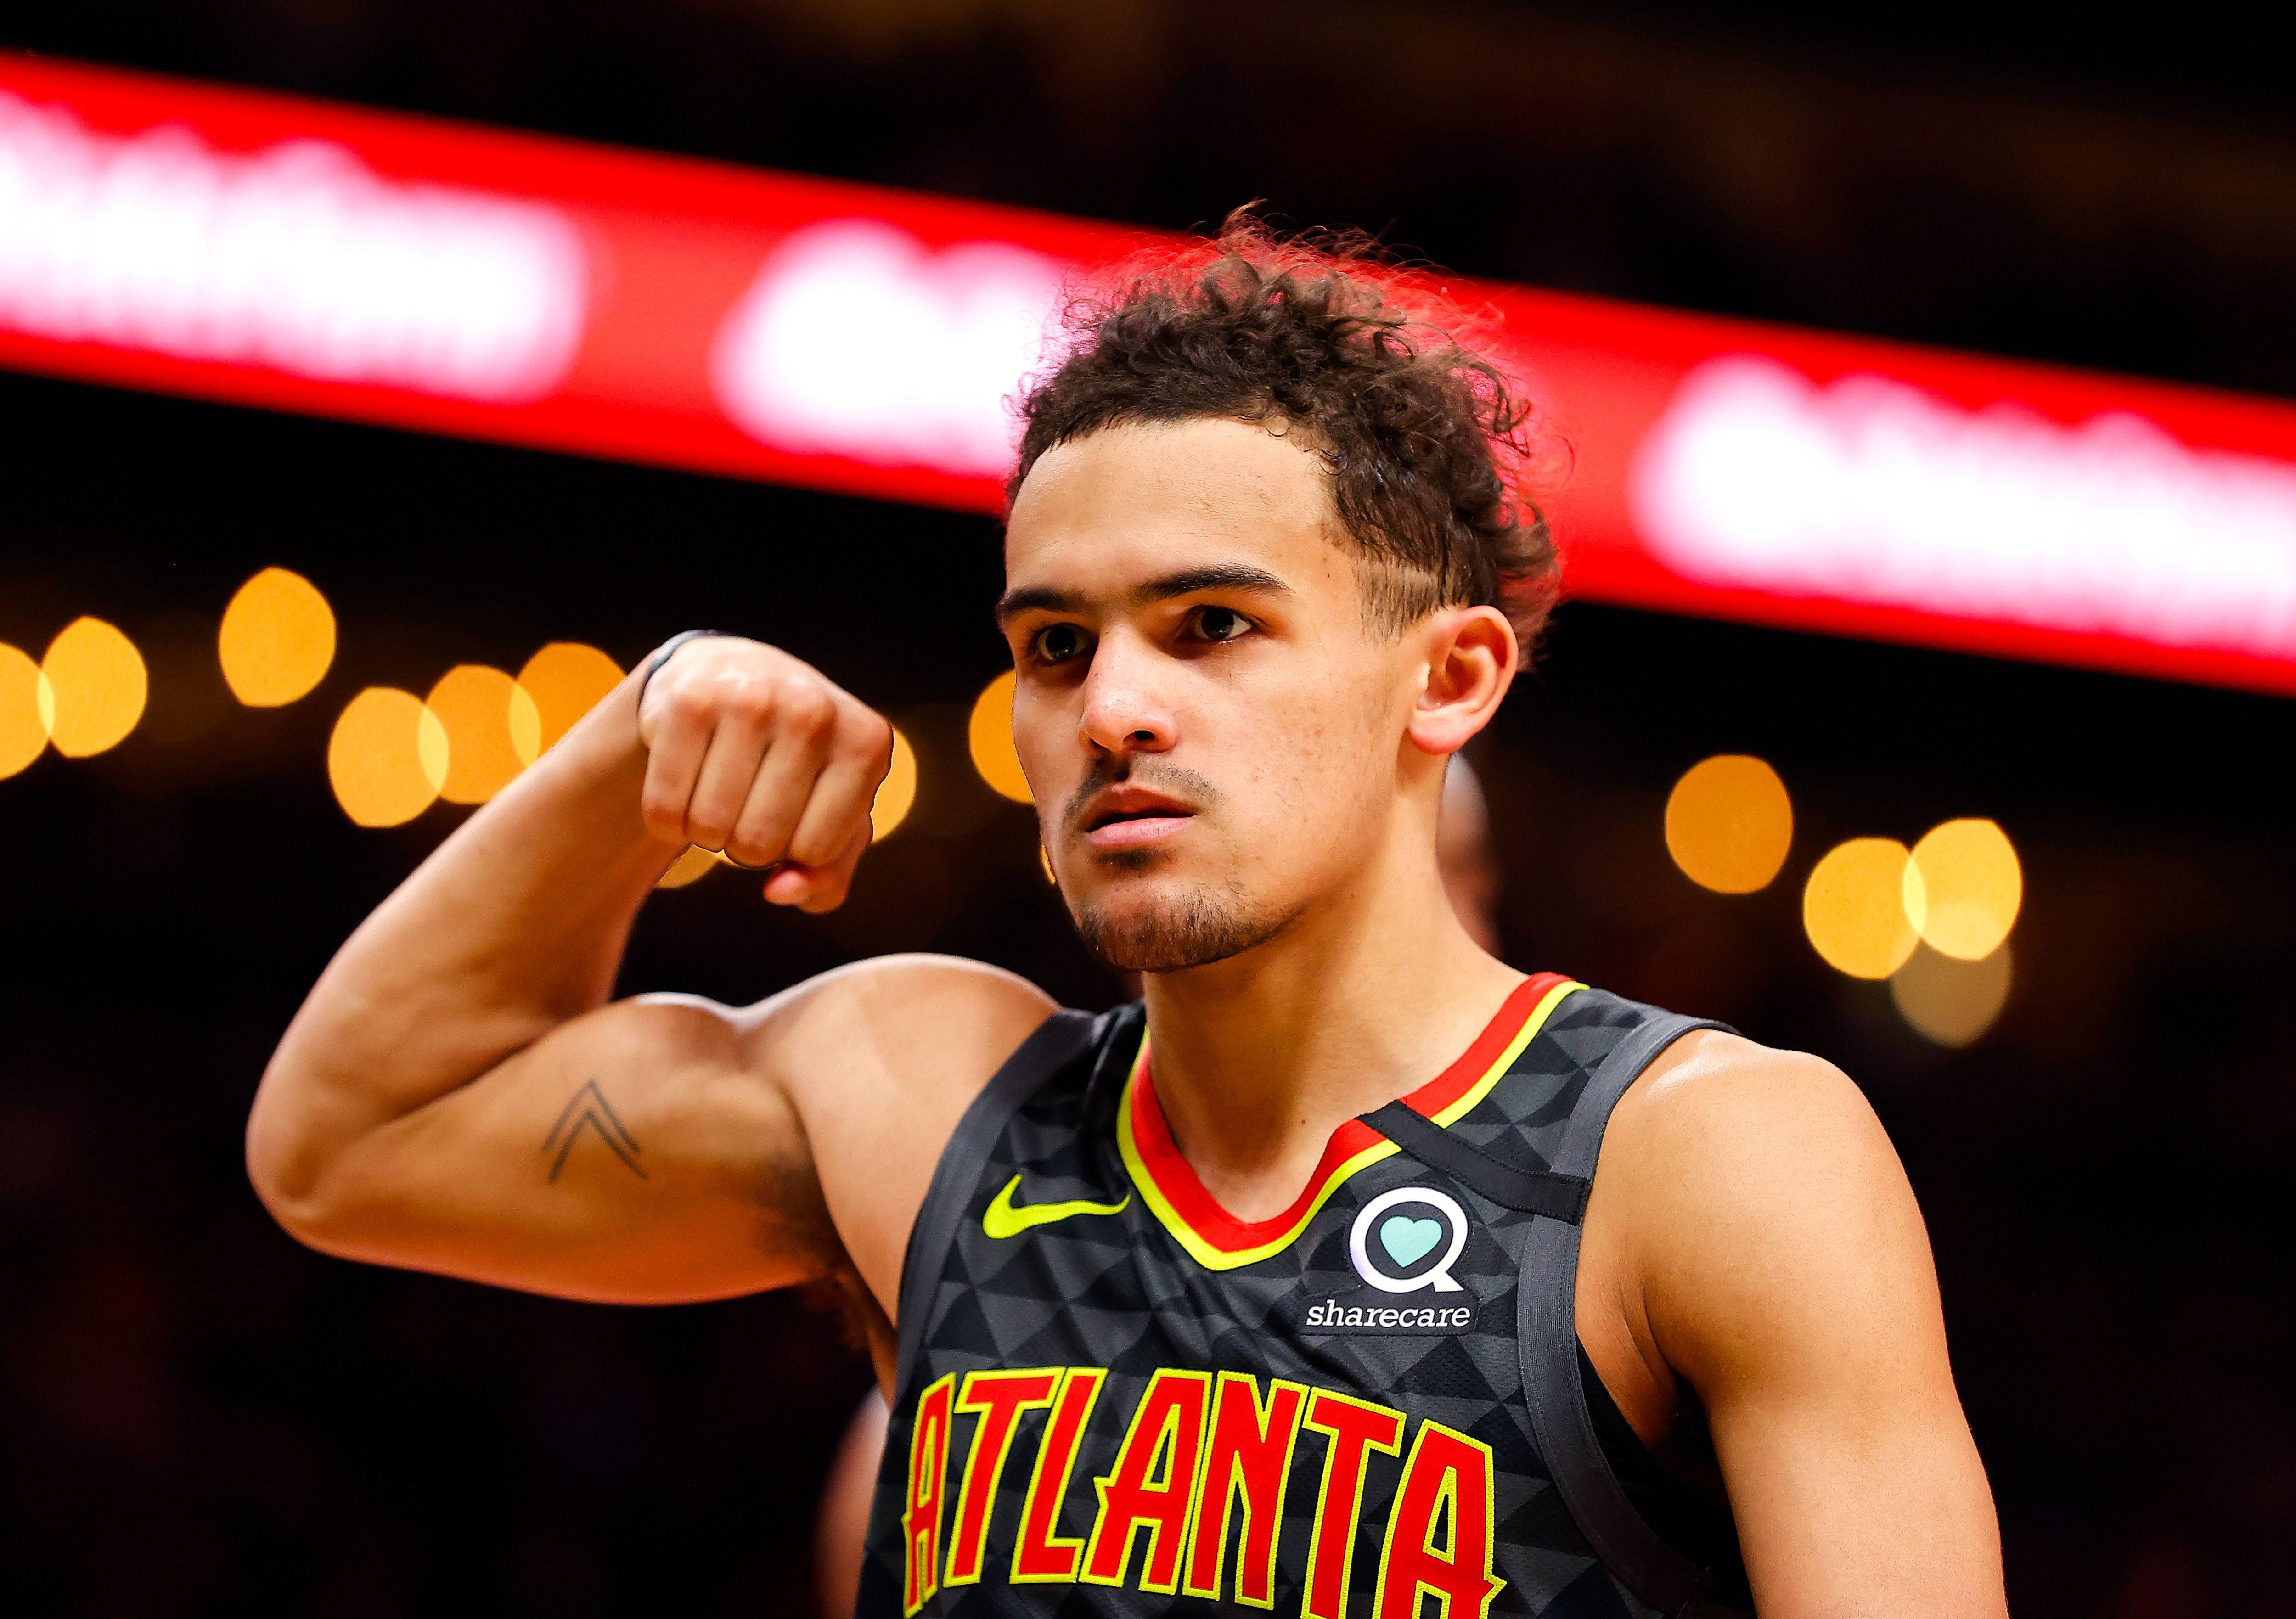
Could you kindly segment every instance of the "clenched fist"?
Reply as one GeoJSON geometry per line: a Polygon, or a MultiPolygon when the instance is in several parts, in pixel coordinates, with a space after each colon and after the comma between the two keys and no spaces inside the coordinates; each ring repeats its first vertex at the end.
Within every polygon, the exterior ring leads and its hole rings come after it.
{"type": "Polygon", "coordinates": [[[645,686],[638,716],[638,733],[649,754],[642,810],[648,830],[664,839],[723,852],[742,867],[775,867],[763,886],[767,900],[817,913],[842,904],[857,863],[870,842],[870,809],[891,760],[891,729],[884,719],[808,665],[772,647],[741,638],[710,636],[678,646],[645,686]]]}

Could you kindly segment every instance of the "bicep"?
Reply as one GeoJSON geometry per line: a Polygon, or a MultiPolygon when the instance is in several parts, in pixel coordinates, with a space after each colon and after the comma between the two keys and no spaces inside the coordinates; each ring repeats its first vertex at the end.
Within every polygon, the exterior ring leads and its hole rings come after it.
{"type": "Polygon", "coordinates": [[[671,1302],[726,1296],[814,1280],[852,1266],[890,1316],[910,1225],[955,1122],[999,1065],[1054,1009],[1040,991],[996,969],[939,957],[882,958],[823,976],[738,1013],[687,997],[650,997],[608,1005],[560,1025],[478,1078],[391,1121],[354,1133],[317,1179],[266,1177],[275,1214],[302,1239],[334,1254],[566,1296],[614,1302],[671,1302]]]}
{"type": "Polygon", "coordinates": [[[770,1079],[747,1068],[732,1014],[701,1002],[651,998],[612,1003],[563,1024],[477,1079],[365,1135],[333,1169],[298,1233],[329,1252],[540,1292],[611,1302],[667,1302],[726,1296],[808,1280],[833,1263],[835,1246],[793,1108],[770,1079]]]}
{"type": "Polygon", "coordinates": [[[2003,1606],[1997,1533],[1988,1488],[1954,1387],[1932,1261],[1920,1212],[1890,1145],[1861,1094],[1838,1072],[1815,1059],[1747,1049],[1685,1068],[1669,1119],[1651,1145],[1676,1168],[1663,1188],[1651,1182],[1641,1269],[1652,1336],[1666,1361],[1692,1382],[1706,1408],[1764,1619],[1882,1612],[1909,1615],[1999,1614],[2003,1606]]]}

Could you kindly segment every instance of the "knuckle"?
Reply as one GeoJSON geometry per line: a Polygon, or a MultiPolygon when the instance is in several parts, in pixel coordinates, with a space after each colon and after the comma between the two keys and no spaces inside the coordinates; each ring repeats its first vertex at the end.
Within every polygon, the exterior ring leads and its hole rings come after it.
{"type": "Polygon", "coordinates": [[[833,723],[835,718],[834,703],[818,685],[808,683],[797,686],[790,693],[785,703],[787,724],[792,732],[809,738],[821,736],[833,723]]]}
{"type": "Polygon", "coordinates": [[[776,710],[776,696],[770,683],[758,680],[744,680],[728,694],[726,706],[729,715],[750,724],[761,726],[769,722],[776,710]]]}
{"type": "Polygon", "coordinates": [[[789,840],[789,830],[783,817],[775,812],[775,806],[767,805],[742,816],[729,833],[733,842],[728,846],[755,864],[780,858],[789,840]]]}

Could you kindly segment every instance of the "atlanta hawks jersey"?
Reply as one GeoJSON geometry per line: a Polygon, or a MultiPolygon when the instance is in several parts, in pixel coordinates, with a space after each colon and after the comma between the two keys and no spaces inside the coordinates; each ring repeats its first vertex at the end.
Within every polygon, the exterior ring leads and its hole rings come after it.
{"type": "Polygon", "coordinates": [[[1219,1207],[1177,1149],[1159,1104],[1142,1009],[1055,1019],[1008,1062],[952,1138],[913,1232],[903,1276],[894,1411],[873,1509],[859,1608],[862,1615],[1141,1615],[1258,1607],[1319,1619],[1523,1615],[1617,1616],[1713,1610],[1703,1571],[1657,1540],[1595,1449],[1588,1402],[1609,1406],[1597,1381],[1585,1390],[1568,1301],[1575,1287],[1576,1231],[1603,1117],[1633,1074],[1688,1022],[1546,974],[1524,982],[1458,1062],[1390,1108],[1341,1126],[1296,1204],[1273,1219],[1243,1222],[1219,1207]],[[1529,1355],[1527,1332],[1569,1346],[1529,1355]],[[1577,1175],[1554,1173],[1558,1152],[1576,1157],[1577,1175]]]}

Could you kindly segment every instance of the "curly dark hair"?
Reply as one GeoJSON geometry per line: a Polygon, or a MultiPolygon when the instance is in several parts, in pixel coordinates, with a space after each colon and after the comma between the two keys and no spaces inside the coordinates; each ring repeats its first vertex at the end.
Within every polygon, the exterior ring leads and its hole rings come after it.
{"type": "Polygon", "coordinates": [[[1128,267],[1103,290],[1073,298],[1065,319],[1070,348],[1056,366],[1024,391],[1019,462],[1007,484],[1008,505],[1039,458],[1055,446],[1111,427],[1214,419],[1277,422],[1306,435],[1328,468],[1339,524],[1365,556],[1366,622],[1394,634],[1440,605],[1491,604],[1507,612],[1527,659],[1559,594],[1559,560],[1543,513],[1521,487],[1532,454],[1529,407],[1497,367],[1456,336],[1464,323],[1428,278],[1382,262],[1367,237],[1281,238],[1241,209],[1213,240],[1128,267]]]}

